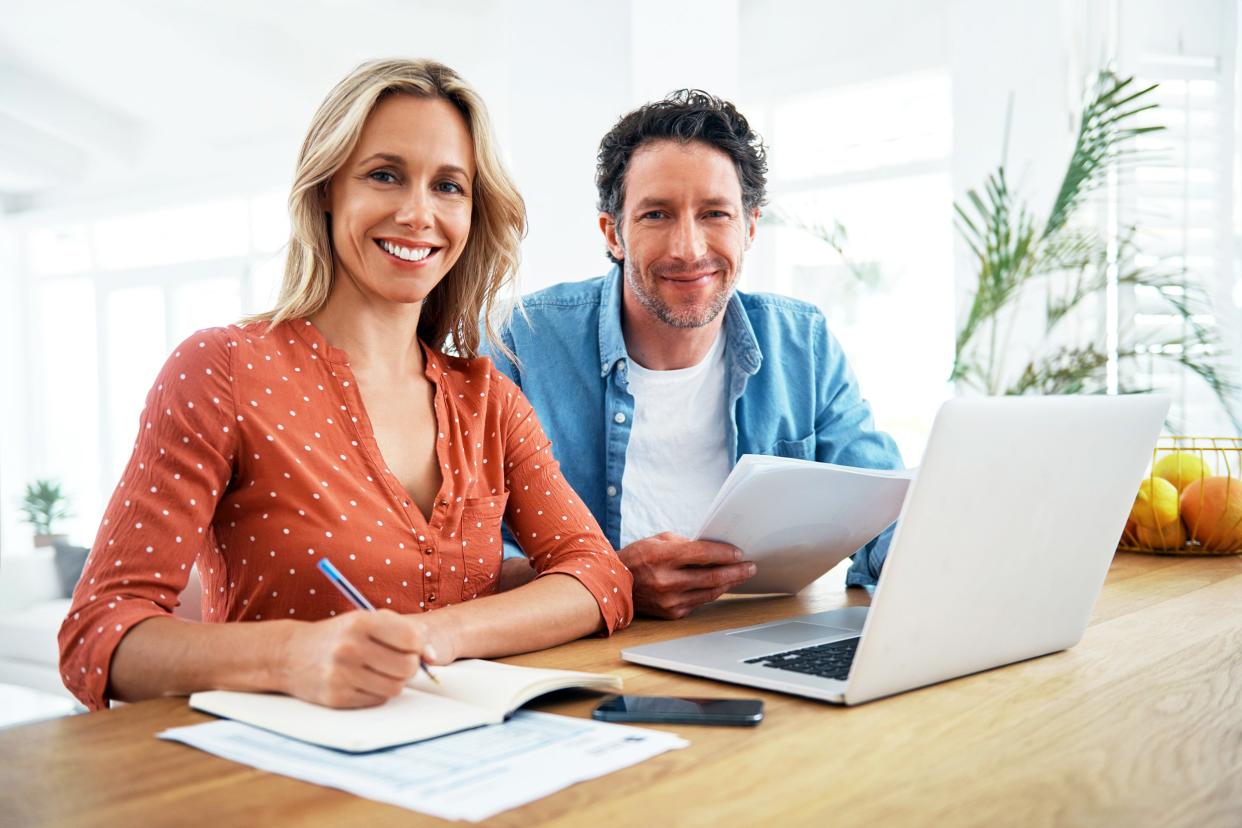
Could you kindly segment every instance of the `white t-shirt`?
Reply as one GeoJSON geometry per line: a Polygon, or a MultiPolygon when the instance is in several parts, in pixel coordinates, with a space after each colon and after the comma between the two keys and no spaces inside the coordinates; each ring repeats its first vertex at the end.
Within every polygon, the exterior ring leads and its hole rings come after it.
{"type": "Polygon", "coordinates": [[[667,530],[690,538],[697,531],[714,497],[734,465],[728,441],[728,419],[723,335],[719,335],[703,361],[689,368],[663,371],[647,369],[629,360],[628,388],[636,403],[623,472],[620,539],[622,546],[667,530]]]}

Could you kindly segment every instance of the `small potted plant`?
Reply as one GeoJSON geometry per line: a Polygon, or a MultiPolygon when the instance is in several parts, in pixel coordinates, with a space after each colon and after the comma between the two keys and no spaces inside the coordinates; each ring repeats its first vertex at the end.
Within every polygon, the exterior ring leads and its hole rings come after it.
{"type": "Polygon", "coordinates": [[[35,529],[34,546],[39,547],[54,546],[57,541],[66,541],[66,535],[53,534],[53,524],[71,515],[68,505],[68,497],[63,493],[60,485],[47,480],[37,480],[27,486],[21,505],[25,521],[35,529]]]}

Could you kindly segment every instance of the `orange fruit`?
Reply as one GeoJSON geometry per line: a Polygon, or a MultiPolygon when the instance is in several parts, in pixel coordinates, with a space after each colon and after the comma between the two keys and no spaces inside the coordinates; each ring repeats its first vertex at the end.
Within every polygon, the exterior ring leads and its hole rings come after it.
{"type": "Polygon", "coordinates": [[[1221,551],[1242,548],[1242,480],[1230,477],[1212,477],[1191,482],[1182,494],[1180,503],[1185,524],[1191,536],[1206,548],[1221,551]]]}
{"type": "Polygon", "coordinates": [[[1187,539],[1187,534],[1182,522],[1179,520],[1167,526],[1157,530],[1151,530],[1140,526],[1137,530],[1137,539],[1140,546],[1147,549],[1162,550],[1179,549],[1186,545],[1187,539]]]}

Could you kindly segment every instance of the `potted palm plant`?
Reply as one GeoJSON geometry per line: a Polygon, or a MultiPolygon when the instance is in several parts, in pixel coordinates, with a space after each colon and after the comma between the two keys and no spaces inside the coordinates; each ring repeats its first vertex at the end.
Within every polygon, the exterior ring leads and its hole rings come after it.
{"type": "Polygon", "coordinates": [[[64,494],[60,485],[48,480],[37,480],[27,485],[20,508],[24,516],[24,521],[34,528],[34,546],[39,547],[53,546],[59,541],[64,542],[68,536],[53,533],[55,523],[71,516],[68,497],[64,494]]]}
{"type": "Polygon", "coordinates": [[[1009,186],[1004,161],[988,178],[981,191],[969,190],[965,203],[955,204],[957,227],[976,264],[977,283],[958,333],[952,377],[959,387],[990,395],[1105,393],[1110,362],[1116,366],[1117,390],[1122,393],[1151,390],[1138,367],[1141,361],[1163,360],[1195,375],[1210,389],[1235,427],[1242,427],[1235,407],[1239,390],[1226,346],[1217,332],[1198,321],[1212,309],[1207,293],[1181,268],[1142,265],[1134,239],[1136,228],[1125,228],[1112,240],[1081,218],[1082,206],[1113,170],[1135,154],[1131,144],[1137,136],[1164,129],[1150,119],[1158,105],[1151,98],[1156,85],[1136,89],[1133,77],[1123,78],[1106,69],[1099,72],[1081,114],[1074,148],[1052,209],[1039,221],[1009,186]],[[1150,340],[1122,318],[1117,343],[1109,348],[1099,324],[1094,324],[1110,286],[1144,290],[1157,297],[1170,315],[1180,319],[1182,335],[1175,340],[1150,340]],[[1015,367],[1010,357],[1020,342],[1027,358],[1015,367]],[[1031,320],[1031,311],[1043,311],[1035,330],[1018,322],[1031,320]],[[1073,320],[1091,333],[1075,337],[1073,320]]]}

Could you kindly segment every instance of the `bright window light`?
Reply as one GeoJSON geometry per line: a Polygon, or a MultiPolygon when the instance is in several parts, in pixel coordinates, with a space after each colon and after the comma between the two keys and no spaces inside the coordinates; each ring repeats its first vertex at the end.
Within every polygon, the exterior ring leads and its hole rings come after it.
{"type": "Polygon", "coordinates": [[[132,269],[185,262],[244,256],[250,248],[250,213],[245,199],[228,199],[117,217],[100,221],[92,229],[97,266],[107,270],[132,269]]]}
{"type": "Polygon", "coordinates": [[[197,280],[178,286],[173,294],[170,323],[169,327],[172,345],[179,342],[197,330],[231,324],[242,316],[241,289],[240,281],[235,278],[197,280]]]}
{"type": "Polygon", "coordinates": [[[951,88],[948,73],[936,72],[829,90],[793,99],[776,107],[773,119],[773,174],[778,179],[792,179],[841,174],[948,157],[952,141],[951,88]]]}
{"type": "Polygon", "coordinates": [[[96,514],[103,504],[100,494],[98,371],[94,283],[90,278],[44,280],[38,287],[36,324],[38,351],[40,355],[43,399],[40,408],[40,428],[44,437],[46,466],[71,496],[74,515],[63,527],[75,538],[91,539],[97,526],[96,514]]]}
{"type": "Polygon", "coordinates": [[[33,230],[28,237],[29,265],[32,274],[39,276],[76,274],[88,270],[92,264],[89,225],[80,224],[38,228],[33,230]]]}
{"type": "Polygon", "coordinates": [[[130,456],[139,427],[139,414],[144,407],[146,396],[167,356],[165,328],[165,307],[163,290],[156,286],[142,286],[108,291],[105,302],[106,346],[107,357],[102,379],[106,386],[108,432],[103,438],[109,449],[107,460],[107,477],[115,484],[130,456]]]}

